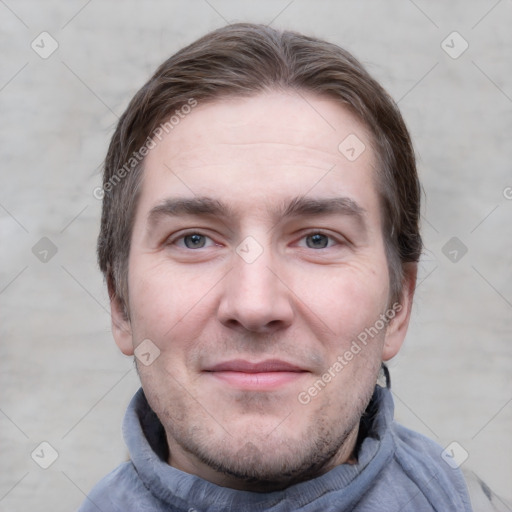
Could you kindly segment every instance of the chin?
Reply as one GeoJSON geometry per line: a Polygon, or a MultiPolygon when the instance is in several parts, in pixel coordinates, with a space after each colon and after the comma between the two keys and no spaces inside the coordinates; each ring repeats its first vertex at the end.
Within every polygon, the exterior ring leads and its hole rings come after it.
{"type": "Polygon", "coordinates": [[[237,432],[232,431],[219,436],[189,436],[181,441],[182,447],[219,476],[215,483],[228,487],[259,492],[268,492],[281,489],[302,481],[308,480],[326,472],[336,465],[341,450],[350,435],[354,430],[354,426],[341,432],[317,420],[314,426],[302,426],[292,433],[274,423],[272,427],[267,427],[262,435],[260,427],[257,434],[252,428],[237,428],[237,432]]]}

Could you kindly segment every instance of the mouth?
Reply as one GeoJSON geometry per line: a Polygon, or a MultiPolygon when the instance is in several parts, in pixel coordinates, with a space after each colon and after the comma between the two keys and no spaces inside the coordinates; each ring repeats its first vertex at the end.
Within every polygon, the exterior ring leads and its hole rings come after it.
{"type": "Polygon", "coordinates": [[[254,363],[243,360],[233,360],[220,363],[206,369],[203,371],[213,378],[236,389],[252,391],[271,391],[293,383],[300,379],[310,372],[302,368],[285,361],[273,359],[254,363]]]}

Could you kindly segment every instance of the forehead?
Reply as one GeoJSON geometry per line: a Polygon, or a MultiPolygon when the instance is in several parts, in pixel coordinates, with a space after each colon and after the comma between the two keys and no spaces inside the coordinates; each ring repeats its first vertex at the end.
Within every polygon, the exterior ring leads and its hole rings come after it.
{"type": "Polygon", "coordinates": [[[274,91],[246,98],[224,98],[199,104],[189,115],[183,117],[181,121],[172,131],[172,139],[167,150],[168,156],[173,156],[176,162],[187,160],[190,151],[196,158],[199,149],[217,144],[229,146],[231,152],[250,151],[249,145],[263,144],[286,145],[294,146],[306,156],[308,149],[316,152],[316,158],[321,157],[320,152],[330,161],[342,155],[339,151],[339,144],[352,134],[362,141],[370,142],[366,127],[344,106],[332,99],[304,92],[292,91],[274,91]]]}
{"type": "Polygon", "coordinates": [[[142,201],[156,203],[167,195],[208,196],[228,198],[235,207],[253,200],[262,205],[311,193],[316,196],[352,196],[374,190],[374,159],[368,131],[350,111],[333,100],[304,92],[287,91],[266,93],[247,98],[226,98],[198,105],[175,126],[145,158],[142,201]]]}

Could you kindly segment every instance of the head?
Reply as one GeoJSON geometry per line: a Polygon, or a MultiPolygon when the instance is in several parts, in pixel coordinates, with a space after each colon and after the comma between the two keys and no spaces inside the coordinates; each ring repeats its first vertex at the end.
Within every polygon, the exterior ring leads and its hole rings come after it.
{"type": "Polygon", "coordinates": [[[249,489],[282,487],[351,460],[360,418],[370,398],[382,363],[397,354],[407,330],[421,244],[419,229],[420,192],[411,140],[397,107],[381,87],[347,51],[326,42],[257,25],[239,24],[217,30],[188,46],[163,63],[133,99],[117,125],[105,162],[102,224],[98,245],[99,261],[110,291],[114,338],[124,353],[132,355],[138,346],[151,348],[150,365],[136,360],[145,394],[166,429],[172,465],[223,485],[249,489]]]}

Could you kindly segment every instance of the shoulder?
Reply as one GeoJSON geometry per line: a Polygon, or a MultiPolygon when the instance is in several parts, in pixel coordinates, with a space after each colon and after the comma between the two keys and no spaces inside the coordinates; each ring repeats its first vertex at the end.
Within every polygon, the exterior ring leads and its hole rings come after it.
{"type": "Polygon", "coordinates": [[[103,512],[124,512],[144,510],[144,504],[153,505],[151,510],[158,511],[153,502],[154,499],[149,491],[142,483],[131,461],[122,464],[104,477],[97,483],[87,496],[80,508],[78,512],[98,512],[99,509],[103,512]]]}
{"type": "Polygon", "coordinates": [[[446,452],[438,443],[393,421],[391,428],[392,434],[395,445],[394,458],[404,474],[419,490],[431,504],[438,504],[433,508],[441,510],[448,506],[457,511],[472,511],[467,485],[452,452],[446,452]]]}
{"type": "Polygon", "coordinates": [[[430,467],[430,474],[443,475],[441,478],[435,477],[432,482],[437,485],[439,484],[446,489],[452,489],[457,492],[464,492],[469,496],[473,508],[481,512],[499,512],[512,510],[512,506],[493,492],[490,488],[476,473],[465,466],[460,468],[457,460],[456,447],[444,449],[435,442],[420,434],[395,423],[393,427],[397,447],[396,454],[401,464],[407,468],[422,466],[426,468],[430,467]]]}

